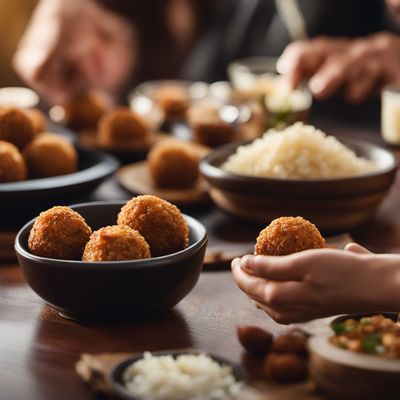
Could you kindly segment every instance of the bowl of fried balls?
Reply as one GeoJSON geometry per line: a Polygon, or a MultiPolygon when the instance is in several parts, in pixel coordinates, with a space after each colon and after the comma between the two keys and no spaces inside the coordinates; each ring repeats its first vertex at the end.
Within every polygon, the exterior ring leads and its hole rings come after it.
{"type": "Polygon", "coordinates": [[[16,107],[0,107],[0,216],[7,216],[11,210],[19,212],[12,212],[14,218],[15,214],[26,216],[24,212],[31,209],[35,203],[45,205],[57,199],[62,199],[75,193],[91,190],[105,178],[115,172],[119,164],[112,157],[102,153],[77,148],[63,135],[47,131],[47,122],[43,114],[38,109],[24,109],[16,107]]]}
{"type": "Polygon", "coordinates": [[[202,266],[207,243],[206,229],[198,221],[182,213],[175,205],[155,196],[144,195],[135,197],[128,201],[115,201],[84,203],[68,207],[58,206],[48,209],[24,226],[17,235],[15,246],[18,260],[29,285],[45,302],[59,311],[61,315],[79,320],[135,319],[148,317],[162,312],[174,306],[190,292],[197,282],[202,266]]]}

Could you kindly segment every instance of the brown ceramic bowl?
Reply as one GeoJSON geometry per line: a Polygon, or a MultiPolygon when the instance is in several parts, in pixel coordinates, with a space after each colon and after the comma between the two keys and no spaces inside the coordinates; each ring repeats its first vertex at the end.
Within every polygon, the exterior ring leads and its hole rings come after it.
{"type": "Polygon", "coordinates": [[[246,143],[234,143],[220,147],[204,158],[200,164],[201,173],[210,184],[210,194],[212,198],[220,208],[233,215],[247,220],[263,224],[282,216],[302,216],[311,221],[324,231],[344,231],[355,227],[365,221],[374,211],[387,193],[395,178],[398,166],[395,156],[389,151],[377,145],[354,138],[338,138],[342,143],[353,150],[357,155],[362,156],[376,163],[379,169],[375,172],[353,177],[325,180],[299,180],[252,177],[239,175],[224,171],[220,166],[235,151],[237,147],[246,143]]]}
{"type": "MultiPolygon", "coordinates": [[[[341,400],[372,400],[379,399],[394,400],[399,398],[398,389],[398,384],[400,377],[400,360],[386,358],[374,355],[358,353],[336,347],[328,340],[335,333],[331,332],[315,336],[309,339],[310,359],[310,374],[320,391],[330,399],[341,400]]],[[[345,315],[336,319],[331,323],[340,322],[348,318],[357,319],[378,314],[383,314],[387,317],[397,321],[398,313],[369,313],[361,315],[345,315]]]]}
{"type": "MultiPolygon", "coordinates": [[[[74,319],[84,319],[82,320],[125,318],[134,319],[146,317],[159,313],[172,307],[187,295],[196,284],[201,271],[207,242],[207,234],[203,225],[191,217],[184,215],[190,229],[189,245],[186,249],[169,255],[140,260],[105,262],[88,262],[53,259],[36,256],[29,252],[27,242],[34,220],[27,223],[18,233],[15,244],[17,257],[28,284],[46,303],[55,308],[64,316],[74,319]]],[[[74,205],[70,207],[80,213],[94,231],[104,226],[115,224],[118,213],[126,201],[97,202],[74,205]]]]}

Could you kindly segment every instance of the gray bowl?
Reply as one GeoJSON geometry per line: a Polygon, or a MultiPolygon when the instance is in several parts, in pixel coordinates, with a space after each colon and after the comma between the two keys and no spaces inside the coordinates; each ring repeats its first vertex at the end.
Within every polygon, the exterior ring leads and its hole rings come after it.
{"type": "MultiPolygon", "coordinates": [[[[65,317],[82,320],[113,319],[137,319],[147,317],[164,311],[174,306],[190,292],[197,282],[202,266],[207,243],[207,234],[203,225],[191,217],[184,215],[190,229],[189,245],[186,249],[169,255],[140,260],[105,262],[88,262],[52,259],[36,256],[29,252],[27,242],[34,220],[27,223],[19,232],[16,238],[15,247],[18,260],[29,286],[48,304],[56,309],[65,317]]],[[[125,202],[121,201],[97,202],[74,205],[70,207],[80,213],[94,231],[104,226],[115,224],[118,213],[125,202]]]]}
{"type": "Polygon", "coordinates": [[[220,166],[229,156],[235,152],[237,147],[246,143],[235,143],[223,146],[213,151],[202,160],[200,164],[201,173],[210,185],[210,196],[220,208],[235,216],[264,225],[274,219],[283,216],[301,216],[316,224],[318,228],[326,232],[333,232],[343,231],[354,228],[366,220],[375,210],[388,192],[395,179],[398,163],[393,153],[375,144],[354,138],[338,137],[341,142],[352,150],[358,155],[376,163],[378,169],[372,173],[351,177],[332,179],[312,179],[308,180],[284,179],[244,176],[224,171],[220,166]]]}

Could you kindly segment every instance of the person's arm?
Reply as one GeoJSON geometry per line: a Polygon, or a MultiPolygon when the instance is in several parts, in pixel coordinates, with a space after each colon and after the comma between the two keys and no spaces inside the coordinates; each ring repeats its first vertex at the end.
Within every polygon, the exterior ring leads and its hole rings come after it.
{"type": "Polygon", "coordinates": [[[121,90],[132,73],[133,68],[136,63],[136,35],[132,23],[123,17],[102,7],[93,0],[41,0],[38,5],[15,54],[13,62],[17,72],[25,82],[36,90],[50,103],[62,103],[77,92],[91,88],[101,89],[115,96],[121,90]]]}
{"type": "Polygon", "coordinates": [[[400,255],[376,255],[355,244],[348,245],[345,251],[325,249],[321,250],[310,250],[283,257],[248,256],[232,261],[232,267],[233,275],[239,287],[262,309],[278,322],[287,323],[306,321],[311,319],[345,313],[350,313],[388,311],[398,311],[400,307],[400,255]]]}
{"type": "Polygon", "coordinates": [[[302,81],[307,81],[310,89],[314,96],[320,99],[327,99],[340,91],[349,102],[358,103],[363,101],[386,85],[400,84],[400,36],[389,32],[382,32],[362,38],[352,39],[320,37],[313,39],[296,42],[289,45],[285,50],[278,61],[278,68],[280,72],[286,74],[291,85],[295,87],[302,81]]]}

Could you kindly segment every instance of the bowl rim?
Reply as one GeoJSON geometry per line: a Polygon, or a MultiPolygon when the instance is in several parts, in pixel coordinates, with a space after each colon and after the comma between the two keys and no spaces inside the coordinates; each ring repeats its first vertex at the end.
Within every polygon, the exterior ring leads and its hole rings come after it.
{"type": "Polygon", "coordinates": [[[4,183],[0,183],[0,193],[21,192],[37,191],[55,189],[82,184],[87,182],[92,181],[109,176],[117,170],[119,166],[119,162],[113,156],[101,151],[81,148],[77,147],[78,154],[79,153],[91,154],[98,157],[98,162],[91,166],[73,173],[52,177],[33,179],[18,182],[4,183]]]}
{"type": "Polygon", "coordinates": [[[311,337],[309,341],[309,349],[326,360],[346,367],[350,367],[365,370],[392,373],[400,373],[400,359],[393,359],[372,354],[358,353],[345,349],[336,346],[330,342],[330,338],[335,335],[331,325],[350,318],[355,319],[381,314],[393,320],[398,318],[399,313],[395,312],[379,311],[375,312],[370,312],[351,314],[344,314],[337,316],[329,323],[328,330],[322,334],[311,337]],[[371,366],[371,361],[375,364],[371,366]]]}
{"type": "Polygon", "coordinates": [[[207,178],[218,179],[228,181],[238,181],[258,184],[267,182],[274,183],[301,184],[305,185],[310,184],[320,184],[327,183],[332,184],[346,181],[353,182],[380,176],[396,171],[399,167],[399,161],[393,152],[376,143],[370,141],[346,136],[339,135],[333,136],[348,147],[347,143],[353,145],[362,144],[383,152],[391,158],[391,166],[377,169],[368,173],[346,177],[321,179],[321,178],[302,179],[267,177],[259,177],[246,175],[242,175],[223,170],[220,163],[218,166],[212,164],[215,158],[226,152],[226,159],[233,154],[236,149],[240,146],[248,144],[255,140],[249,140],[231,143],[219,147],[201,159],[200,164],[200,172],[207,178]]]}
{"type": "MultiPolygon", "coordinates": [[[[34,218],[27,222],[18,232],[15,240],[14,247],[17,254],[24,258],[37,263],[51,265],[55,267],[64,267],[77,268],[88,267],[88,269],[93,269],[93,266],[101,266],[102,270],[121,268],[121,269],[144,268],[168,265],[172,262],[177,262],[187,258],[193,254],[207,242],[207,231],[203,224],[199,221],[192,217],[182,213],[182,215],[188,224],[189,230],[192,228],[200,232],[200,238],[196,241],[184,249],[177,252],[157,257],[153,257],[145,259],[114,261],[109,261],[85,262],[81,260],[67,260],[36,256],[25,249],[22,243],[22,237],[32,226],[37,217],[34,218]]],[[[122,201],[118,200],[110,201],[98,201],[73,204],[68,206],[73,209],[91,206],[121,206],[125,205],[127,201],[122,201]]]]}
{"type": "MultiPolygon", "coordinates": [[[[221,365],[226,365],[232,368],[232,373],[238,382],[245,382],[247,376],[245,370],[240,364],[232,362],[224,357],[218,355],[207,351],[195,348],[186,348],[181,349],[176,349],[156,351],[147,351],[154,356],[172,355],[174,357],[181,355],[199,355],[203,354],[209,357],[221,365]]],[[[143,358],[146,351],[138,352],[131,355],[114,364],[111,369],[106,378],[111,387],[123,398],[127,400],[153,400],[149,397],[138,397],[128,392],[123,385],[119,382],[118,377],[122,375],[125,370],[133,363],[143,358]]]]}

